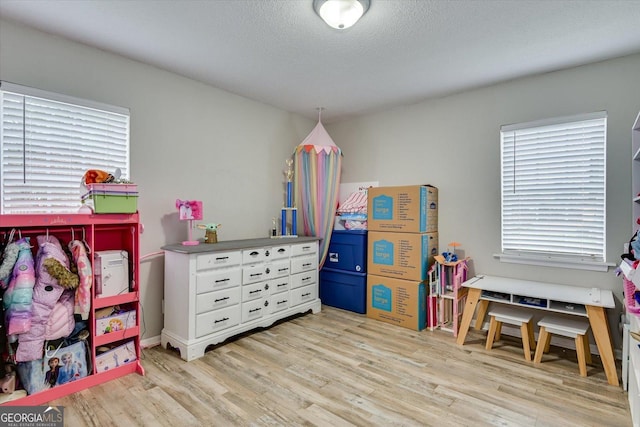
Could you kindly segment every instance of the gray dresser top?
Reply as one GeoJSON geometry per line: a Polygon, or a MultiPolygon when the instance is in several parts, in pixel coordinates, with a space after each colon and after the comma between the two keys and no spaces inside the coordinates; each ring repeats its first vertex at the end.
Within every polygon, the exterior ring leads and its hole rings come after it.
{"type": "Polygon", "coordinates": [[[179,244],[171,244],[160,248],[167,251],[190,254],[212,252],[216,252],[272,246],[278,246],[290,244],[294,244],[322,240],[318,237],[308,236],[301,236],[297,237],[267,238],[259,238],[225,241],[214,243],[206,243],[200,242],[200,244],[191,246],[179,244]]]}

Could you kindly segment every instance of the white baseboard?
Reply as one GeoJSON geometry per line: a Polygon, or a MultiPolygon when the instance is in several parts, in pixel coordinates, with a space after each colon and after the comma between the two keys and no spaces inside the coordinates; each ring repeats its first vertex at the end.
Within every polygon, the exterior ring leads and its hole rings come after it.
{"type": "Polygon", "coordinates": [[[144,339],[140,341],[140,346],[143,348],[150,348],[161,344],[161,339],[160,335],[153,337],[144,339]]]}

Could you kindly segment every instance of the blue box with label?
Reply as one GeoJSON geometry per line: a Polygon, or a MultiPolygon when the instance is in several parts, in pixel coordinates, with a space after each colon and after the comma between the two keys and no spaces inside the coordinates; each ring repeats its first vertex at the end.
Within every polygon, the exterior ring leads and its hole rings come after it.
{"type": "Polygon", "coordinates": [[[333,230],[326,259],[324,266],[328,268],[361,273],[366,273],[367,257],[367,230],[355,230],[351,231],[345,230],[333,230]]]}
{"type": "Polygon", "coordinates": [[[334,307],[362,314],[366,314],[366,285],[367,277],[366,273],[357,273],[341,270],[337,270],[326,268],[320,269],[320,298],[322,303],[334,307]]]}

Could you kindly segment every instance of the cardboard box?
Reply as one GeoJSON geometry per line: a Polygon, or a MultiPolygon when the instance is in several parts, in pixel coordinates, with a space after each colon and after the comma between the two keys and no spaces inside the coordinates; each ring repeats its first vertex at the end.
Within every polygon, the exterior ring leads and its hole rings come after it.
{"type": "Polygon", "coordinates": [[[131,310],[126,312],[106,317],[96,319],[96,337],[108,333],[122,331],[136,326],[137,315],[135,310],[131,310]]]}
{"type": "Polygon", "coordinates": [[[434,262],[434,256],[438,254],[438,233],[404,233],[376,232],[368,231],[368,251],[367,272],[370,274],[407,280],[423,281],[428,278],[428,270],[434,262]]]}
{"type": "Polygon", "coordinates": [[[422,330],[426,327],[427,305],[427,287],[426,283],[372,275],[368,273],[367,280],[367,306],[366,317],[418,331],[422,330]]]}
{"type": "Polygon", "coordinates": [[[428,185],[415,185],[413,186],[385,187],[373,187],[368,190],[368,231],[376,231],[418,233],[435,232],[438,228],[438,188],[428,185]]]}

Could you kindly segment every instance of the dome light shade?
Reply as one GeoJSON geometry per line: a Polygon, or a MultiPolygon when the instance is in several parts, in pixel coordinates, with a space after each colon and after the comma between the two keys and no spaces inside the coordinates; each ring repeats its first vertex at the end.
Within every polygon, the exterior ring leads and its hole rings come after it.
{"type": "Polygon", "coordinates": [[[370,4],[370,0],[314,0],[313,5],[314,9],[319,16],[330,26],[337,29],[345,29],[354,25],[364,14],[368,9],[370,4]]]}

